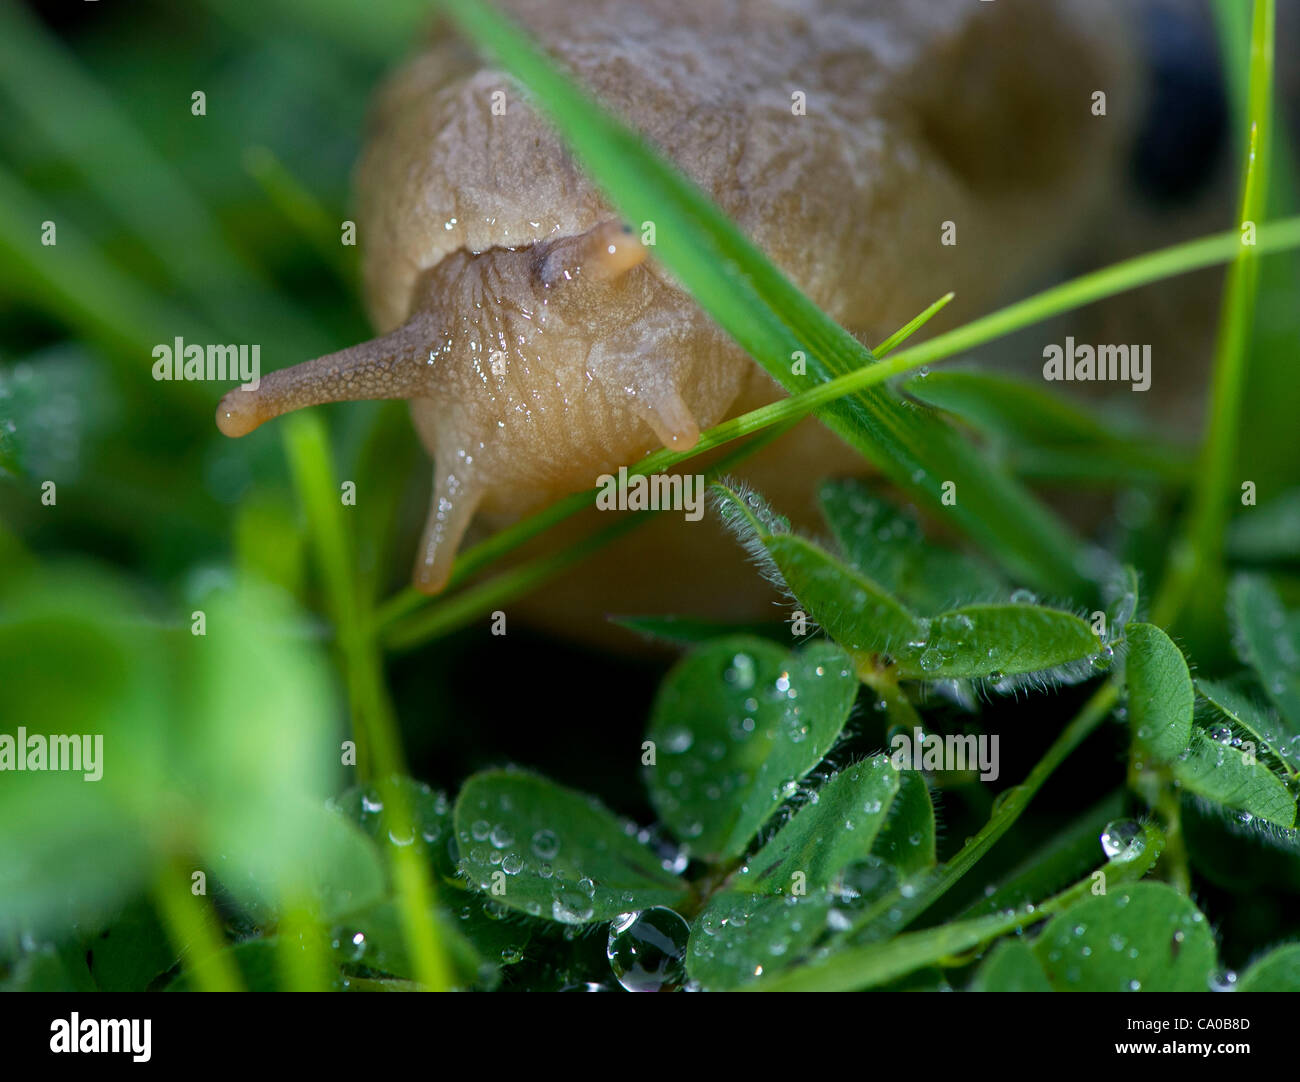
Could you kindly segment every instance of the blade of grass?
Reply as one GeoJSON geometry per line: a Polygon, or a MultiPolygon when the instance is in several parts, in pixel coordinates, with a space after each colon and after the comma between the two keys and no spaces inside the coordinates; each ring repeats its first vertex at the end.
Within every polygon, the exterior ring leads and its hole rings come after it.
{"type": "Polygon", "coordinates": [[[1022,470],[1024,462],[1064,471],[1066,476],[1122,484],[1134,476],[1153,476],[1181,483],[1191,474],[1186,449],[1135,432],[1135,426],[1110,423],[1101,414],[1027,380],[969,370],[951,372],[923,373],[903,383],[907,393],[931,406],[948,412],[992,440],[1006,460],[1022,470]]]}
{"type": "Polygon", "coordinates": [[[1000,794],[990,820],[948,861],[918,884],[902,885],[887,893],[858,919],[846,935],[851,936],[869,928],[886,912],[897,911],[900,915],[894,930],[905,928],[942,897],[982,859],[1016,822],[1049,777],[1110,714],[1119,697],[1118,684],[1109,679],[1090,698],[1031,770],[1024,782],[1000,794]]]}
{"type": "MultiPolygon", "coordinates": [[[[657,223],[656,255],[722,328],[792,394],[873,363],[870,352],[804,295],[729,221],[709,198],[633,132],[594,103],[565,76],[513,25],[478,0],[444,0],[443,6],[470,40],[502,62],[533,94],[582,164],[629,221],[657,223]],[[807,375],[793,375],[791,358],[798,351],[807,356],[807,375]]],[[[872,386],[829,408],[819,418],[904,490],[937,513],[949,517],[1019,579],[1051,592],[1088,596],[1094,591],[1084,572],[1086,550],[1070,531],[1011,477],[988,462],[934,413],[908,405],[892,390],[872,386]],[[945,482],[955,483],[959,496],[955,506],[945,506],[942,497],[945,482]]]]}
{"type": "MultiPolygon", "coordinates": [[[[297,413],[288,418],[282,430],[293,479],[306,513],[348,680],[353,730],[357,743],[359,777],[376,782],[390,828],[399,837],[415,837],[415,815],[404,789],[395,780],[406,773],[395,720],[385,687],[377,643],[370,631],[369,601],[351,575],[350,546],[324,424],[315,414],[297,413]]],[[[415,846],[386,846],[405,940],[419,981],[433,991],[450,988],[451,971],[434,918],[435,891],[430,868],[415,846]]]]}
{"type": "Polygon", "coordinates": [[[248,147],[244,154],[244,169],[259,184],[271,202],[287,221],[313,248],[323,261],[346,286],[356,286],[355,259],[350,257],[356,250],[339,244],[340,225],[337,215],[331,215],[322,203],[289,170],[269,147],[248,147]]]}
{"type": "Polygon", "coordinates": [[[1266,208],[1269,150],[1268,125],[1272,104],[1276,14],[1274,0],[1255,0],[1252,26],[1248,102],[1248,141],[1239,209],[1239,249],[1226,280],[1204,439],[1192,504],[1181,538],[1174,546],[1166,579],[1153,607],[1152,621],[1166,627],[1176,622],[1195,590],[1200,595],[1201,622],[1212,609],[1217,616],[1222,591],[1224,550],[1229,493],[1235,482],[1241,421],[1241,407],[1254,314],[1259,270],[1258,249],[1249,235],[1257,233],[1266,208]]]}
{"type": "MultiPolygon", "coordinates": [[[[1188,517],[1173,545],[1168,566],[1152,607],[1152,622],[1163,627],[1179,626],[1197,654],[1211,654],[1219,642],[1225,579],[1224,557],[1230,487],[1235,484],[1247,360],[1253,326],[1259,273],[1258,251],[1246,231],[1259,232],[1266,209],[1275,42],[1275,0],[1254,0],[1247,102],[1248,141],[1239,208],[1239,250],[1229,270],[1224,293],[1203,445],[1188,517]]],[[[1186,894],[1191,880],[1181,824],[1181,802],[1167,771],[1139,765],[1137,744],[1130,749],[1129,786],[1146,797],[1161,817],[1171,843],[1167,857],[1167,878],[1186,894]]]]}
{"type": "Polygon", "coordinates": [[[305,904],[290,904],[280,921],[275,939],[280,986],[284,991],[307,992],[329,991],[333,971],[325,946],[323,930],[305,904]]]}
{"type": "MultiPolygon", "coordinates": [[[[1239,434],[1240,461],[1251,463],[1251,479],[1257,483],[1261,507],[1274,495],[1300,482],[1300,460],[1292,453],[1294,417],[1300,413],[1300,382],[1293,378],[1294,343],[1300,339],[1300,309],[1293,301],[1300,293],[1300,259],[1285,260],[1270,260],[1261,265],[1256,319],[1252,337],[1251,359],[1242,406],[1243,415],[1251,419],[1239,434]]],[[[1246,145],[1248,133],[1252,8],[1240,0],[1215,0],[1211,7],[1219,37],[1219,52],[1225,68],[1234,145],[1246,145]]],[[[1283,217],[1300,209],[1300,194],[1295,147],[1285,120],[1285,101],[1275,100],[1270,130],[1272,168],[1268,183],[1268,216],[1283,217]]],[[[1242,508],[1235,515],[1254,514],[1242,508]]]]}
{"type": "Polygon", "coordinates": [[[152,895],[159,917],[195,988],[200,991],[225,992],[242,990],[242,979],[225,949],[226,944],[218,931],[220,923],[208,897],[191,893],[191,872],[181,860],[173,858],[161,861],[153,884],[152,895]]]}
{"type": "Polygon", "coordinates": [[[1117,788],[1088,810],[1038,845],[1003,876],[993,893],[979,892],[977,898],[963,906],[957,915],[964,919],[988,914],[1033,900],[1054,890],[1083,874],[1095,861],[1100,838],[1107,824],[1124,817],[1126,794],[1123,788],[1117,788]]]}

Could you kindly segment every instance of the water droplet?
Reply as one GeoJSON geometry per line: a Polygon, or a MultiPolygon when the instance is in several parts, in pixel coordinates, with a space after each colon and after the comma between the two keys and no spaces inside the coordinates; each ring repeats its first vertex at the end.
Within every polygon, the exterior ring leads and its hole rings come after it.
{"type": "Polygon", "coordinates": [[[1235,990],[1238,978],[1236,973],[1230,969],[1225,971],[1212,975],[1209,981],[1209,986],[1213,991],[1224,992],[1235,990]]]}
{"type": "Polygon", "coordinates": [[[998,814],[1008,801],[1021,792],[1021,787],[1017,786],[1013,786],[998,794],[995,798],[992,807],[992,811],[994,815],[998,814]]]}
{"type": "Polygon", "coordinates": [[[1140,857],[1145,849],[1145,836],[1141,826],[1135,821],[1126,819],[1108,823],[1100,836],[1101,847],[1108,859],[1120,863],[1127,863],[1140,857]]]}
{"type": "Polygon", "coordinates": [[[548,861],[554,859],[560,848],[560,842],[558,837],[552,830],[544,829],[536,832],[532,839],[532,849],[535,855],[541,859],[548,861]]]}
{"type": "Polygon", "coordinates": [[[366,938],[363,932],[357,931],[351,938],[352,947],[350,952],[352,961],[359,961],[364,955],[366,948],[366,938]]]}
{"type": "Polygon", "coordinates": [[[724,679],[732,686],[742,690],[747,690],[754,685],[756,678],[756,666],[753,658],[746,654],[740,653],[733,656],[730,666],[724,671],[724,679]]]}
{"type": "Polygon", "coordinates": [[[552,904],[552,918],[564,924],[581,924],[590,920],[594,911],[590,896],[558,882],[552,904]]]}
{"type": "Polygon", "coordinates": [[[613,973],[623,988],[633,992],[673,990],[685,981],[684,962],[690,930],[686,920],[667,907],[654,907],[643,911],[621,915],[611,924],[606,953],[613,973]]]}
{"type": "Polygon", "coordinates": [[[694,740],[694,734],[687,728],[680,726],[671,729],[664,735],[664,747],[673,754],[681,754],[689,750],[694,740]]]}

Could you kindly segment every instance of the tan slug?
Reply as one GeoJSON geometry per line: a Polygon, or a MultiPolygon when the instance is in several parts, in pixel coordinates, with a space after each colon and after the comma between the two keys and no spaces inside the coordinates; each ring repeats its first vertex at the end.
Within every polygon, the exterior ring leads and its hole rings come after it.
{"type": "MultiPolygon", "coordinates": [[[[1108,0],[689,0],[507,0],[499,5],[523,24],[588,90],[671,156],[812,299],[857,335],[877,342],[947,289],[956,289],[955,321],[977,314],[1060,249],[1097,196],[1126,133],[1123,108],[1101,119],[1090,109],[1096,90],[1123,104],[1131,94],[1132,64],[1108,0]],[[955,225],[957,244],[940,243],[946,222],[955,225]]],[[[701,429],[780,395],[777,384],[719,331],[656,262],[638,223],[629,231],[513,82],[441,27],[380,93],[357,175],[366,306],[381,338],[265,376],[257,390],[228,393],[216,413],[222,432],[238,437],[285,411],[342,399],[405,398],[435,468],[431,507],[416,557],[415,583],[429,593],[444,586],[457,546],[476,511],[501,521],[583,488],[661,445],[689,449],[701,429]]],[[[758,485],[795,518],[821,476],[863,464],[811,420],[747,464],[758,485]]],[[[689,574],[721,589],[697,531],[687,531],[689,574]]],[[[664,515],[625,552],[651,550],[684,526],[664,515]]],[[[628,609],[657,596],[653,577],[628,594],[628,609]]],[[[588,581],[602,608],[617,606],[594,568],[588,581]]]]}

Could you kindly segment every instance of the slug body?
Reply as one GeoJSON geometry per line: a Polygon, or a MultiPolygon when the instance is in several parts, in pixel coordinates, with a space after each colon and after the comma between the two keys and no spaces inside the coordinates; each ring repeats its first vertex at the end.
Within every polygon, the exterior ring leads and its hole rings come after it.
{"type": "MultiPolygon", "coordinates": [[[[516,0],[502,5],[592,93],[670,156],[812,299],[853,332],[877,341],[950,287],[958,291],[962,314],[974,314],[1059,247],[1096,192],[1123,134],[1123,123],[1093,117],[1088,104],[1095,88],[1121,97],[1127,74],[1106,3],[1062,0],[937,0],[904,6],[877,0],[652,0],[646,2],[516,0]],[[945,221],[960,230],[957,245],[940,243],[945,221]]],[[[714,325],[654,260],[639,222],[628,229],[508,76],[475,60],[463,43],[439,28],[430,45],[396,74],[378,99],[358,178],[365,299],[380,338],[264,377],[257,391],[231,391],[217,409],[220,429],[235,437],[288,410],[325,401],[404,397],[435,466],[432,505],[416,558],[415,584],[431,593],[444,586],[457,545],[476,511],[500,518],[533,510],[663,446],[687,450],[704,427],[779,396],[779,387],[714,325]]],[[[810,422],[754,460],[754,470],[783,473],[804,490],[849,459],[827,431],[810,422]]]]}

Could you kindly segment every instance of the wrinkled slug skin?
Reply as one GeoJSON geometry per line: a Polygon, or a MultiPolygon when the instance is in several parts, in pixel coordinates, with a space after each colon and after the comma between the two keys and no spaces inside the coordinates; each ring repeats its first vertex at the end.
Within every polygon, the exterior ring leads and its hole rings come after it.
{"type": "MultiPolygon", "coordinates": [[[[1098,201],[1126,138],[1134,82],[1124,28],[1107,0],[933,0],[904,4],[886,0],[509,0],[501,4],[592,93],[671,156],[813,300],[865,341],[878,341],[950,288],[959,294],[945,325],[978,314],[1058,256],[1098,201]],[[1101,88],[1113,104],[1105,119],[1090,114],[1091,94],[1101,88]],[[958,244],[940,245],[943,222],[957,223],[958,244]],[[792,111],[792,92],[806,94],[806,115],[792,111]]],[[[620,220],[513,82],[442,27],[380,90],[357,174],[365,301],[381,339],[266,377],[258,392],[232,391],[217,414],[223,430],[236,436],[288,408],[349,398],[408,397],[418,433],[435,460],[432,507],[416,560],[416,585],[436,592],[474,515],[487,529],[583,487],[660,446],[689,448],[700,430],[781,394],[775,383],[700,312],[620,220]],[[492,111],[498,91],[506,92],[504,116],[492,111]]],[[[674,611],[742,617],[771,611],[753,572],[712,522],[688,523],[669,513],[529,603],[547,621],[599,640],[608,636],[607,611],[674,611]]],[[[797,522],[810,517],[816,481],[864,465],[815,422],[807,422],[740,469],[797,522]]]]}

